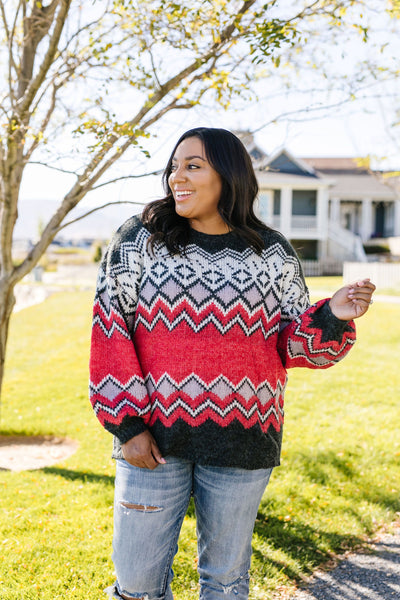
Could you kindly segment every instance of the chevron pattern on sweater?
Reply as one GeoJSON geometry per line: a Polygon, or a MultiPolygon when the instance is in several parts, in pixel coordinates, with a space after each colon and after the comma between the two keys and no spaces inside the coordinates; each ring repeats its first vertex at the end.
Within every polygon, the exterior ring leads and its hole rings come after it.
{"type": "Polygon", "coordinates": [[[150,373],[144,381],[136,375],[124,384],[111,375],[106,376],[98,385],[90,384],[90,391],[95,412],[99,418],[112,417],[116,422],[120,422],[133,401],[140,405],[138,416],[147,417],[150,425],[159,418],[166,426],[170,426],[178,419],[182,419],[193,427],[210,418],[224,427],[237,418],[247,429],[259,422],[265,430],[272,424],[278,432],[283,422],[283,396],[286,384],[278,381],[275,390],[267,380],[256,386],[246,376],[235,386],[227,377],[219,376],[207,384],[198,375],[192,374],[181,381],[175,381],[167,372],[157,382],[150,373]],[[150,401],[145,398],[147,390],[150,401]]]}
{"type": "Polygon", "coordinates": [[[334,340],[330,340],[327,342],[322,342],[322,332],[320,329],[309,327],[302,321],[298,320],[297,324],[294,330],[294,334],[288,345],[288,352],[291,358],[295,358],[301,354],[311,364],[324,365],[329,364],[336,360],[338,356],[348,352],[355,341],[355,336],[347,336],[344,340],[339,343],[334,340]]]}

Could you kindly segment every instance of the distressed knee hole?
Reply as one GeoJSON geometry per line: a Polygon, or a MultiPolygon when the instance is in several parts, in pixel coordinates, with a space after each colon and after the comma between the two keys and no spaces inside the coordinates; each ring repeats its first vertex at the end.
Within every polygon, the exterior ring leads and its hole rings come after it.
{"type": "Polygon", "coordinates": [[[121,598],[122,598],[125,600],[148,600],[148,596],[147,594],[138,596],[128,596],[121,594],[121,598]]]}
{"type": "Polygon", "coordinates": [[[120,503],[122,507],[123,507],[130,510],[135,510],[141,512],[158,512],[163,510],[162,507],[140,504],[132,503],[124,501],[121,501],[120,503]]]}

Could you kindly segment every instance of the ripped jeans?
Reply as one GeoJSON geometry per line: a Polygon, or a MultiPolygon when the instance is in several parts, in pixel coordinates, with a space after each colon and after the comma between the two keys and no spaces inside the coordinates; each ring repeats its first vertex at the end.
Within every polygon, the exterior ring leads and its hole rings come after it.
{"type": "Polygon", "coordinates": [[[251,543],[253,530],[259,504],[273,469],[250,470],[196,465],[186,460],[166,456],[167,464],[158,466],[154,471],[135,467],[123,460],[117,460],[115,490],[113,558],[117,579],[116,584],[107,590],[111,598],[128,598],[144,600],[173,600],[170,584],[173,577],[172,565],[183,520],[192,494],[195,502],[198,545],[198,570],[200,578],[200,600],[247,600],[249,591],[249,569],[252,550],[251,543]]]}

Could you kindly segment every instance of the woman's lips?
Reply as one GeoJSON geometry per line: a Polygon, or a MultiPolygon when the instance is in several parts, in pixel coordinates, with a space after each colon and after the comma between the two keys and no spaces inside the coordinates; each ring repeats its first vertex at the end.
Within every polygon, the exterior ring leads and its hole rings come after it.
{"type": "Polygon", "coordinates": [[[176,191],[174,192],[174,196],[176,201],[179,202],[183,201],[190,197],[193,193],[193,191],[187,190],[179,190],[181,191],[176,191]]]}

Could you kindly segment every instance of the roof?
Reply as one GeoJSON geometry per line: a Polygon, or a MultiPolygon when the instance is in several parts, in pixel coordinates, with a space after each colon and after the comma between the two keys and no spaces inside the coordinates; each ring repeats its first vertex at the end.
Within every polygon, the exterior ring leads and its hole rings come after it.
{"type": "Polygon", "coordinates": [[[241,139],[252,156],[254,165],[261,188],[269,187],[278,188],[282,185],[297,186],[303,189],[308,185],[313,189],[320,187],[329,187],[329,197],[344,200],[361,200],[365,198],[370,198],[376,200],[393,200],[400,197],[400,177],[392,177],[389,183],[384,183],[384,172],[380,171],[373,172],[365,166],[360,166],[359,161],[356,157],[314,157],[298,158],[285,148],[281,147],[269,157],[256,145],[252,134],[248,131],[235,132],[241,139]]]}
{"type": "Polygon", "coordinates": [[[330,197],[336,196],[342,199],[354,199],[371,198],[385,200],[391,200],[397,197],[394,187],[398,185],[398,178],[391,178],[391,184],[385,183],[383,178],[384,172],[380,171],[373,171],[363,166],[359,166],[358,159],[351,157],[328,157],[324,158],[307,158],[301,159],[317,170],[317,174],[333,179],[334,183],[330,190],[330,197]]]}
{"type": "Polygon", "coordinates": [[[274,189],[278,189],[282,186],[287,186],[294,187],[298,189],[317,189],[321,187],[327,187],[333,184],[335,180],[331,178],[328,179],[323,176],[317,177],[313,175],[290,173],[284,173],[275,171],[263,170],[256,170],[257,179],[259,183],[260,189],[270,188],[274,189]]]}
{"type": "Polygon", "coordinates": [[[359,165],[358,159],[351,157],[310,157],[306,158],[301,158],[302,161],[318,171],[331,174],[334,173],[367,173],[369,172],[367,168],[359,165]]]}
{"type": "Polygon", "coordinates": [[[334,182],[329,191],[331,197],[337,197],[343,200],[348,199],[354,199],[361,200],[364,198],[370,198],[382,200],[392,200],[396,198],[396,193],[390,186],[382,183],[378,176],[367,173],[356,174],[352,173],[346,174],[337,174],[333,176],[334,182]]]}
{"type": "Polygon", "coordinates": [[[264,171],[310,177],[318,177],[313,167],[301,159],[294,156],[286,148],[282,148],[277,150],[274,154],[268,157],[260,166],[260,170],[264,171]]]}

